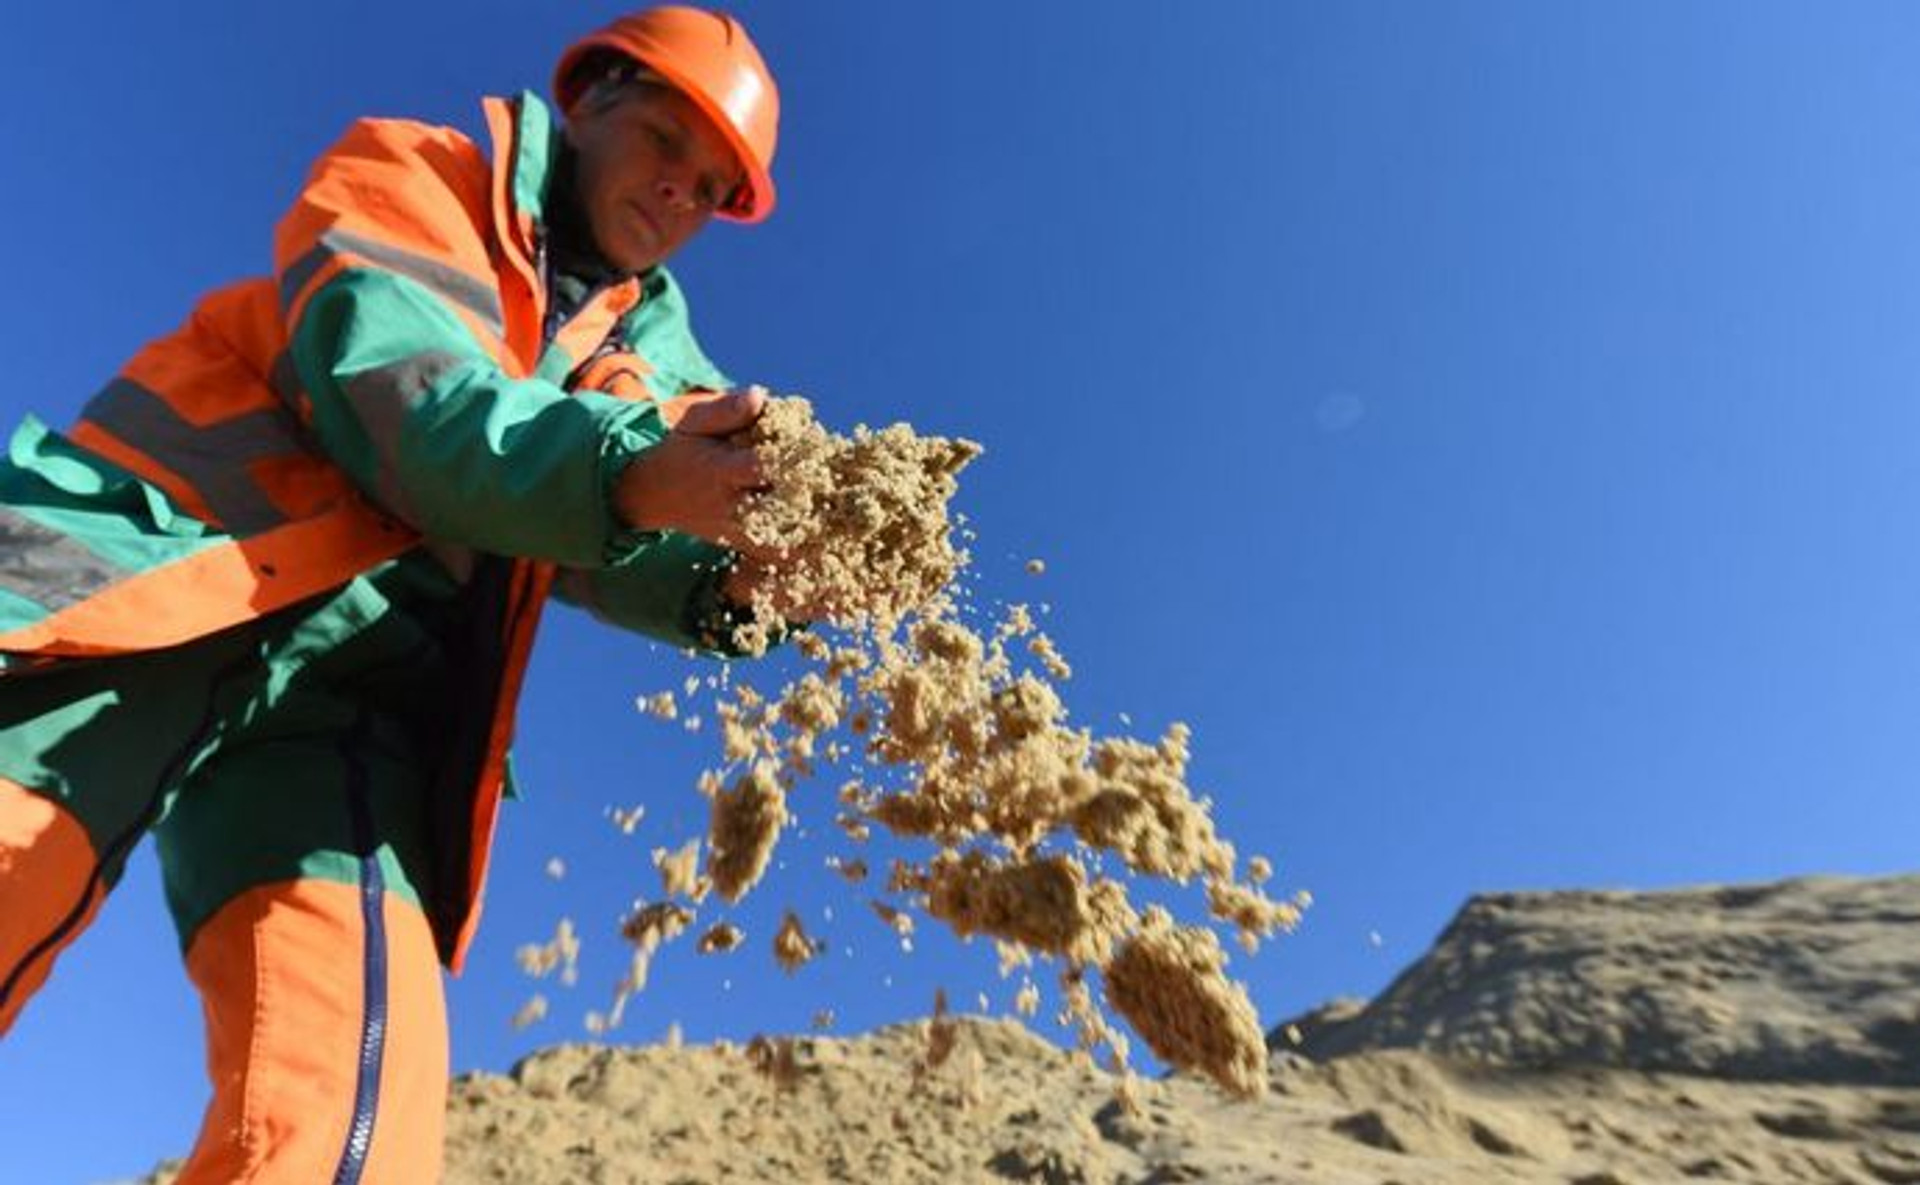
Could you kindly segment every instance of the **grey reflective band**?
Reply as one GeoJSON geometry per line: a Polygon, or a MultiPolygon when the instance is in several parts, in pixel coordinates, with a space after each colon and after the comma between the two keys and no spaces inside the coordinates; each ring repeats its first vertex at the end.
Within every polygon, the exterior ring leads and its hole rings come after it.
{"type": "Polygon", "coordinates": [[[81,417],[156,460],[192,487],[231,534],[251,534],[288,521],[247,471],[250,464],[271,458],[308,453],[298,425],[284,408],[262,409],[204,426],[189,423],[157,394],[123,377],[115,379],[86,405],[81,417]]]}
{"type": "Polygon", "coordinates": [[[40,605],[51,614],[80,602],[129,574],[60,532],[28,518],[13,509],[0,504],[0,588],[40,605]]]}
{"type": "Polygon", "coordinates": [[[377,499],[392,513],[418,527],[417,513],[400,482],[400,475],[412,470],[402,452],[402,441],[417,398],[432,389],[445,374],[470,361],[447,351],[426,350],[400,359],[392,363],[344,376],[340,382],[341,391],[372,446],[379,463],[371,475],[377,499]]]}
{"type": "Polygon", "coordinates": [[[472,312],[496,337],[505,336],[504,315],[497,288],[452,266],[426,256],[335,227],[322,235],[315,247],[286,270],[281,277],[280,295],[283,309],[289,309],[311,279],[329,260],[343,254],[355,256],[379,267],[417,281],[436,294],[472,312]]]}

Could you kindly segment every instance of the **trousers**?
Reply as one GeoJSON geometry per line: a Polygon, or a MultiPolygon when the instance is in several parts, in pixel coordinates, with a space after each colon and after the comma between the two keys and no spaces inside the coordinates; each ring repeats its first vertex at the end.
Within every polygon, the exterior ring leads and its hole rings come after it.
{"type": "Polygon", "coordinates": [[[0,1039],[112,892],[135,845],[152,835],[186,970],[202,1000],[211,1098],[180,1183],[429,1183],[439,1177],[449,1059],[443,982],[436,947],[422,904],[432,887],[429,788],[436,686],[446,667],[439,636],[375,577],[368,577],[267,618],[169,650],[61,663],[30,673],[0,676],[0,1039]]]}

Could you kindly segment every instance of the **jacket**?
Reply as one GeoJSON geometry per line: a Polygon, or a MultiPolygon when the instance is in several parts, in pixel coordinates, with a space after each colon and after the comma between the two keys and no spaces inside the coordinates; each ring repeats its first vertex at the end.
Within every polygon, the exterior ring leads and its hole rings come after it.
{"type": "Polygon", "coordinates": [[[235,283],[204,298],[180,329],[140,350],[63,436],[30,419],[15,433],[0,469],[0,678],[51,663],[173,646],[292,606],[423,545],[457,575],[476,585],[470,680],[487,702],[448,721],[471,734],[460,748],[464,834],[452,838],[458,884],[434,918],[444,960],[457,971],[474,932],[512,734],[515,703],[543,604],[553,592],[614,624],[696,646],[699,620],[713,605],[725,551],[689,536],[625,530],[610,510],[611,484],[627,463],[667,432],[655,403],[694,388],[727,384],[693,338],[682,293],[663,267],[589,291],[564,320],[550,316],[543,212],[561,131],[536,95],[484,102],[490,152],[456,130],[400,120],[358,121],[317,163],[275,235],[275,274],[235,283]],[[617,391],[593,390],[596,375],[618,376],[617,391]]]}

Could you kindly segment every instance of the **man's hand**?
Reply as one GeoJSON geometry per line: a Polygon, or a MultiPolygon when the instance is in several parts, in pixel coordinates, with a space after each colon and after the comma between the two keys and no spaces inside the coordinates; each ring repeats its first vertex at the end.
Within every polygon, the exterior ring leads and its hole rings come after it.
{"type": "Polygon", "coordinates": [[[614,511],[627,526],[645,530],[675,530],[740,550],[744,544],[739,523],[740,505],[744,495],[765,485],[754,449],[727,439],[753,425],[766,405],[766,391],[757,387],[735,392],[691,392],[663,405],[662,415],[672,429],[666,438],[637,456],[617,479],[614,494],[614,511]]]}

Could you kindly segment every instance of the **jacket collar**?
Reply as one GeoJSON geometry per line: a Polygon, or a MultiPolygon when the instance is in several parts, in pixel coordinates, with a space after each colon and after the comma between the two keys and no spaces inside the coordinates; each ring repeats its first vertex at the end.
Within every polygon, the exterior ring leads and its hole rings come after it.
{"type": "Polygon", "coordinates": [[[513,139],[509,152],[500,151],[508,146],[496,145],[496,161],[503,160],[509,171],[509,191],[513,207],[537,225],[544,223],[545,201],[562,133],[551,110],[539,96],[530,91],[523,91],[511,100],[513,139]]]}

